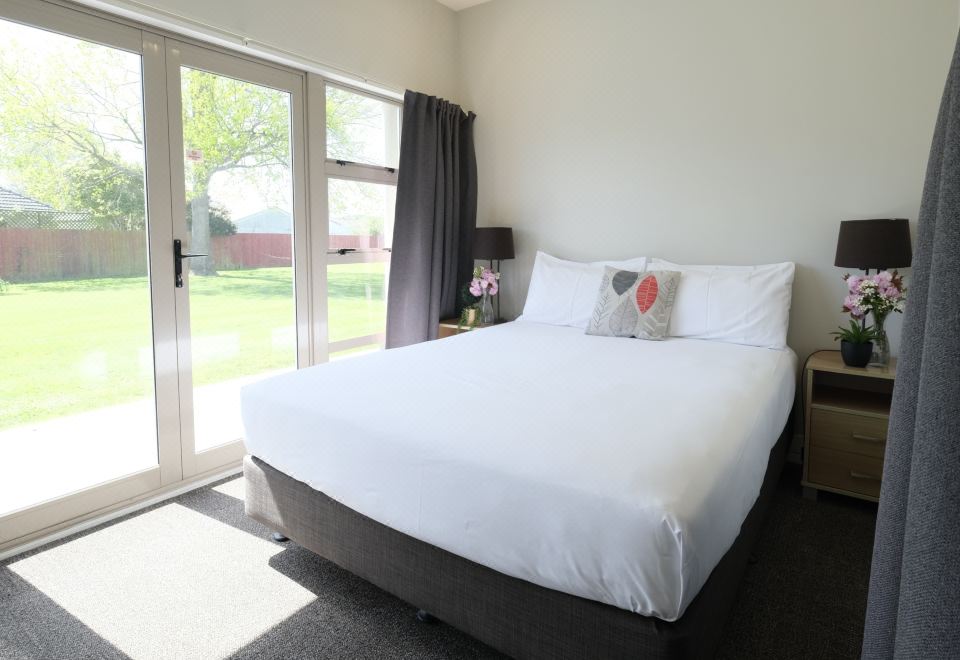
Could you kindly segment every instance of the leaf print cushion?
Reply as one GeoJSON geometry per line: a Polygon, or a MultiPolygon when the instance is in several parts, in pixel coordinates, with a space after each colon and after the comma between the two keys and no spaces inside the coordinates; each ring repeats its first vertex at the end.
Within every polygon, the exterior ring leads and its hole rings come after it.
{"type": "Polygon", "coordinates": [[[586,334],[619,337],[635,337],[643,339],[660,340],[665,338],[681,273],[677,271],[648,271],[640,273],[606,267],[594,309],[586,330],[586,334]]]}

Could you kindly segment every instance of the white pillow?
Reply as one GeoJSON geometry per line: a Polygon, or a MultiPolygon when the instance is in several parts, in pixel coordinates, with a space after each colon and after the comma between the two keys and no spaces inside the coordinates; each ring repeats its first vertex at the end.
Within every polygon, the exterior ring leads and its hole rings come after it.
{"type": "Polygon", "coordinates": [[[561,260],[538,250],[522,316],[523,320],[563,326],[571,326],[585,329],[593,311],[603,275],[605,265],[624,270],[644,271],[647,259],[642,257],[621,261],[604,261],[585,263],[561,260]]]}
{"type": "Polygon", "coordinates": [[[682,275],[668,329],[669,336],[707,339],[777,349],[785,349],[795,267],[792,262],[753,266],[683,266],[655,258],[650,260],[650,269],[681,271],[682,275]]]}

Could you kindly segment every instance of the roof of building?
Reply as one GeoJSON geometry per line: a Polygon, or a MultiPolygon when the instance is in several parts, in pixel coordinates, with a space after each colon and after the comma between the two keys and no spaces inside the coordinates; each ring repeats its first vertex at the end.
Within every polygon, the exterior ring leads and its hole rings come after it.
{"type": "MultiPolygon", "coordinates": [[[[290,212],[274,207],[270,207],[245,216],[234,221],[238,233],[292,233],[292,217],[290,212]]],[[[329,230],[330,235],[352,235],[356,233],[331,218],[329,230]]]]}
{"type": "Polygon", "coordinates": [[[37,200],[28,197],[8,188],[0,187],[0,210],[17,210],[32,211],[55,212],[54,208],[37,200]]]}

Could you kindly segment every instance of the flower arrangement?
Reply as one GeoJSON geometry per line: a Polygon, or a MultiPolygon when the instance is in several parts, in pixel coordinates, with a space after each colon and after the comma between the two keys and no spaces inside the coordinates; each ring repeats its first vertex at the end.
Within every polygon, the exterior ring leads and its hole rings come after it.
{"type": "Polygon", "coordinates": [[[906,297],[906,289],[903,284],[902,277],[896,272],[883,271],[873,275],[845,275],[844,278],[848,286],[848,293],[843,304],[843,311],[847,312],[855,319],[864,319],[868,313],[872,313],[876,325],[882,327],[883,321],[889,313],[896,312],[903,313],[906,297]]]}
{"type": "Polygon", "coordinates": [[[488,268],[478,267],[474,269],[473,278],[469,286],[469,290],[471,294],[478,298],[482,297],[484,293],[491,296],[497,295],[499,288],[498,281],[501,275],[488,268]]]}
{"type": "Polygon", "coordinates": [[[463,304],[459,323],[460,327],[473,327],[479,324],[488,324],[494,322],[494,315],[490,297],[497,295],[499,291],[499,282],[500,274],[484,267],[476,267],[473,272],[473,278],[461,291],[461,300],[463,304]]]}
{"type": "Polygon", "coordinates": [[[843,340],[841,348],[845,352],[843,361],[852,366],[864,366],[868,363],[884,367],[889,361],[889,346],[884,328],[885,318],[892,312],[902,313],[905,305],[906,291],[902,278],[897,271],[883,271],[873,275],[844,275],[849,290],[843,302],[843,311],[849,313],[852,318],[849,328],[840,327],[840,332],[833,332],[837,339],[843,340]],[[872,315],[874,324],[867,327],[865,319],[868,314],[872,315]],[[872,349],[872,355],[868,355],[872,349]],[[853,358],[855,352],[857,357],[853,358]]]}

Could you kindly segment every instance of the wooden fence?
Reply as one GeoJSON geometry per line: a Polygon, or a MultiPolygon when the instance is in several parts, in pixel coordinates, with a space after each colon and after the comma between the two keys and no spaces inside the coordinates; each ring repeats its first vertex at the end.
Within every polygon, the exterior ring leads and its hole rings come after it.
{"type": "Polygon", "coordinates": [[[0,278],[12,282],[46,281],[106,277],[142,276],[147,274],[146,243],[143,232],[123,231],[92,231],[88,230],[0,228],[0,278]]]}
{"type": "MultiPolygon", "coordinates": [[[[110,277],[144,276],[147,272],[147,256],[145,234],[138,231],[36,229],[0,227],[0,278],[10,282],[27,282],[110,277]]],[[[292,265],[292,243],[290,234],[264,234],[212,236],[211,245],[215,268],[223,270],[285,266],[292,265]]],[[[352,249],[379,248],[382,244],[379,237],[353,236],[331,236],[330,249],[352,249]]]]}

